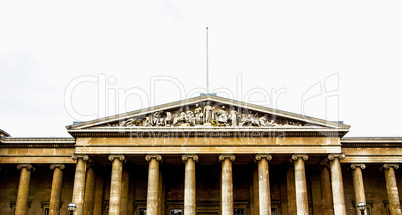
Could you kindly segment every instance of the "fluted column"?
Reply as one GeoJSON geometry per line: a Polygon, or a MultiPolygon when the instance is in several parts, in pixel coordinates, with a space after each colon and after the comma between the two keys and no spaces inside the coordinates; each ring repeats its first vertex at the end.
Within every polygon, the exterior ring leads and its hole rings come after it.
{"type": "Polygon", "coordinates": [[[341,160],[345,159],[345,155],[343,154],[330,154],[328,155],[328,159],[330,162],[331,179],[332,191],[333,200],[334,214],[337,215],[346,215],[346,210],[344,192],[342,173],[340,161],[341,160]]]}
{"type": "Polygon", "coordinates": [[[76,154],[72,155],[72,160],[76,161],[76,167],[74,183],[72,201],[76,206],[77,207],[74,212],[74,215],[82,215],[83,213],[83,208],[85,192],[86,167],[87,161],[89,160],[89,156],[87,155],[75,155],[76,154]]]}
{"type": "Polygon", "coordinates": [[[158,213],[159,207],[158,203],[159,183],[159,163],[162,159],[162,155],[146,155],[145,159],[147,160],[149,164],[148,175],[148,181],[147,202],[147,214],[153,215],[157,215],[158,213]]]}
{"type": "Polygon", "coordinates": [[[35,170],[32,166],[31,164],[19,164],[17,167],[18,170],[21,170],[19,184],[17,198],[16,204],[15,215],[26,215],[28,210],[27,205],[29,191],[30,181],[31,171],[35,170]]]}
{"type": "Polygon", "coordinates": [[[219,155],[219,159],[222,163],[221,184],[221,207],[222,215],[233,215],[233,186],[232,167],[232,163],[235,159],[235,155],[219,155]]]}
{"type": "Polygon", "coordinates": [[[65,165],[61,164],[53,164],[49,166],[52,171],[53,169],[53,177],[51,191],[49,207],[49,215],[56,215],[60,214],[61,200],[62,187],[63,177],[63,171],[65,167],[65,165]]]}
{"type": "Polygon", "coordinates": [[[390,215],[402,215],[401,211],[398,188],[396,181],[395,173],[394,169],[398,169],[400,165],[396,164],[385,164],[381,167],[384,171],[385,176],[387,193],[388,197],[389,205],[390,215]]]}
{"type": "Polygon", "coordinates": [[[89,164],[87,165],[86,180],[85,188],[84,205],[84,209],[83,214],[86,215],[92,215],[94,212],[94,206],[95,186],[95,173],[94,166],[93,164],[89,164]]]}
{"type": "MultiPolygon", "coordinates": [[[[366,203],[365,192],[364,186],[362,173],[362,169],[364,169],[366,168],[365,164],[351,164],[352,173],[353,179],[354,190],[355,198],[355,203],[356,205],[354,205],[356,209],[356,213],[358,214],[361,212],[360,211],[357,207],[357,204],[360,202],[366,203]]],[[[367,214],[367,212],[364,213],[367,214]]]]}
{"type": "Polygon", "coordinates": [[[328,165],[322,165],[320,171],[321,186],[322,206],[323,210],[323,214],[334,214],[333,209],[332,196],[331,181],[329,172],[328,165]]]}
{"type": "Polygon", "coordinates": [[[259,195],[259,211],[260,215],[270,215],[271,213],[271,196],[270,192],[269,173],[269,166],[268,162],[272,159],[272,156],[268,154],[256,154],[255,159],[258,163],[258,173],[259,195]]]}
{"type": "Polygon", "coordinates": [[[111,183],[110,190],[109,211],[109,215],[119,215],[120,213],[121,195],[122,179],[122,175],[123,161],[125,161],[125,156],[123,155],[109,155],[109,160],[112,161],[112,166],[111,183]]]}
{"type": "Polygon", "coordinates": [[[296,201],[297,215],[308,215],[309,210],[308,205],[307,189],[306,180],[305,169],[305,165],[304,161],[308,160],[308,155],[306,154],[293,154],[291,158],[294,161],[295,179],[296,201]]]}
{"type": "Polygon", "coordinates": [[[184,201],[184,214],[187,215],[196,215],[196,177],[195,164],[198,160],[198,156],[196,155],[182,155],[182,159],[185,163],[185,180],[184,201]]]}

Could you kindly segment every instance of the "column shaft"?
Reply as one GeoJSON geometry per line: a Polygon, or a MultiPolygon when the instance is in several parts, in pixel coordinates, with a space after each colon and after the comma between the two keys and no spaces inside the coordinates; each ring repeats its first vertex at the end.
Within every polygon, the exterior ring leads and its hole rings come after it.
{"type": "Polygon", "coordinates": [[[221,193],[222,215],[233,215],[233,186],[232,167],[232,161],[230,160],[234,160],[234,156],[232,155],[224,156],[226,155],[220,155],[218,159],[222,161],[221,186],[222,188],[221,193]]]}
{"type": "Polygon", "coordinates": [[[29,190],[30,183],[30,179],[32,166],[28,164],[24,164],[26,165],[18,165],[17,169],[21,169],[19,184],[17,197],[15,213],[17,215],[26,215],[28,210],[27,206],[29,190]]]}
{"type": "Polygon", "coordinates": [[[196,179],[195,162],[192,157],[186,157],[185,160],[185,181],[184,202],[184,214],[187,215],[196,215],[196,179]]]}
{"type": "Polygon", "coordinates": [[[110,155],[108,159],[112,161],[112,168],[111,181],[110,190],[109,211],[109,215],[120,215],[121,200],[122,178],[122,172],[124,157],[123,155],[110,155]]]}
{"type": "Polygon", "coordinates": [[[258,167],[259,189],[259,209],[260,215],[270,215],[271,213],[271,196],[270,192],[269,175],[269,168],[268,161],[272,159],[272,155],[256,155],[256,159],[258,162],[258,167]]]}
{"type": "Polygon", "coordinates": [[[125,168],[123,168],[122,182],[121,199],[121,204],[120,215],[128,215],[128,200],[129,182],[129,171],[125,168]]]}
{"type": "MultiPolygon", "coordinates": [[[[147,202],[147,214],[157,215],[159,210],[158,200],[159,186],[159,163],[156,157],[153,157],[150,156],[145,158],[149,161],[148,177],[148,181],[147,202]]],[[[160,157],[159,160],[161,159],[160,157]]]]}
{"type": "MultiPolygon", "coordinates": [[[[353,169],[352,172],[353,182],[355,198],[355,203],[354,207],[356,208],[356,213],[359,214],[360,212],[361,211],[357,208],[357,204],[360,202],[366,203],[365,193],[363,180],[362,171],[365,167],[365,165],[363,164],[352,164],[351,167],[353,169]]],[[[367,214],[367,213],[368,212],[364,213],[367,214]]]]}
{"type": "Polygon", "coordinates": [[[73,160],[76,160],[76,167],[74,183],[72,201],[76,206],[77,207],[74,212],[74,215],[82,215],[83,213],[83,209],[85,190],[86,169],[87,160],[89,159],[88,156],[77,156],[73,155],[73,160]]]}
{"type": "Polygon", "coordinates": [[[86,174],[85,194],[84,199],[84,209],[83,214],[86,215],[92,215],[94,211],[94,206],[95,186],[95,171],[93,166],[92,165],[88,165],[88,168],[86,174]]]}
{"type": "Polygon", "coordinates": [[[390,215],[401,215],[401,209],[400,205],[399,194],[397,185],[396,180],[394,168],[396,169],[400,167],[399,166],[395,164],[386,164],[382,167],[384,167],[384,171],[386,182],[386,186],[389,204],[390,215]]]}
{"type": "Polygon", "coordinates": [[[95,188],[94,205],[94,215],[100,215],[102,214],[103,202],[103,193],[104,185],[103,187],[104,182],[103,175],[100,176],[99,173],[96,177],[95,188]]]}
{"type": "Polygon", "coordinates": [[[294,159],[295,180],[296,201],[297,214],[300,215],[308,215],[309,211],[308,205],[307,188],[306,182],[305,167],[304,160],[302,157],[298,157],[295,161],[294,159]]]}
{"type": "Polygon", "coordinates": [[[340,159],[344,159],[344,155],[340,154],[338,155],[329,155],[328,157],[330,161],[331,180],[332,188],[333,201],[334,213],[336,215],[346,215],[346,210],[344,194],[344,189],[343,185],[342,172],[341,168],[340,159]]]}
{"type": "Polygon", "coordinates": [[[334,214],[333,209],[332,196],[332,192],[330,178],[329,170],[327,166],[323,166],[321,169],[320,173],[321,185],[322,206],[323,210],[323,214],[334,214]]]}
{"type": "Polygon", "coordinates": [[[293,167],[289,167],[286,174],[287,180],[287,191],[288,209],[288,214],[296,214],[297,212],[296,200],[295,181],[295,172],[293,167]]]}
{"type": "Polygon", "coordinates": [[[254,213],[255,215],[259,215],[259,187],[258,182],[259,184],[258,175],[258,166],[253,172],[253,187],[254,207],[254,213]]]}
{"type": "Polygon", "coordinates": [[[51,165],[50,169],[54,169],[53,176],[51,191],[49,207],[49,215],[57,215],[60,213],[61,199],[62,187],[63,177],[63,173],[62,169],[64,169],[64,165],[51,165]]]}

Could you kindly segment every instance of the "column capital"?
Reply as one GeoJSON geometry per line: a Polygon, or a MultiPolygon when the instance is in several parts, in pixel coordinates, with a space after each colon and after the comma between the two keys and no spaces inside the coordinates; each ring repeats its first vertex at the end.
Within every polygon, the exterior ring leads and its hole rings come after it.
{"type": "Polygon", "coordinates": [[[51,164],[50,167],[51,170],[54,170],[55,168],[59,168],[60,170],[64,170],[65,169],[65,165],[63,164],[51,164]]]}
{"type": "Polygon", "coordinates": [[[145,160],[149,162],[151,159],[156,159],[156,161],[161,161],[162,160],[162,156],[158,154],[149,154],[151,155],[146,155],[145,158],[145,160]]]}
{"type": "Polygon", "coordinates": [[[299,158],[301,158],[305,161],[308,160],[308,155],[306,154],[292,154],[291,159],[295,161],[299,158]]]}
{"type": "Polygon", "coordinates": [[[235,156],[232,154],[220,154],[219,157],[219,161],[223,161],[228,158],[229,159],[233,162],[235,160],[235,156]]]}
{"type": "Polygon", "coordinates": [[[117,155],[111,154],[113,155],[109,155],[108,158],[110,161],[115,161],[113,160],[117,158],[121,161],[125,161],[125,156],[123,155],[117,155]]]}
{"type": "Polygon", "coordinates": [[[73,161],[77,161],[80,157],[81,158],[85,161],[88,161],[89,160],[89,156],[87,155],[74,154],[71,156],[73,161]]]}
{"type": "Polygon", "coordinates": [[[272,160],[272,155],[268,154],[258,154],[256,155],[255,156],[255,162],[257,162],[261,160],[262,159],[266,159],[268,161],[272,160]]]}
{"type": "Polygon", "coordinates": [[[18,164],[17,167],[18,170],[22,170],[20,169],[25,168],[30,171],[33,170],[31,171],[35,171],[35,168],[30,164],[18,164]]]}
{"type": "Polygon", "coordinates": [[[332,161],[333,160],[336,158],[339,158],[339,160],[344,160],[345,159],[345,155],[341,153],[342,154],[329,154],[328,156],[328,160],[332,161]]]}
{"type": "Polygon", "coordinates": [[[184,163],[185,162],[190,158],[192,158],[192,159],[194,162],[198,162],[198,155],[193,154],[190,154],[186,155],[182,155],[182,159],[184,163]]]}
{"type": "Polygon", "coordinates": [[[397,164],[382,164],[384,165],[380,168],[381,170],[386,169],[387,170],[391,168],[391,167],[395,169],[399,169],[399,165],[397,164]]]}
{"type": "Polygon", "coordinates": [[[366,165],[364,164],[360,164],[354,163],[350,165],[351,169],[353,169],[353,170],[357,168],[365,169],[366,167],[366,165]]]}

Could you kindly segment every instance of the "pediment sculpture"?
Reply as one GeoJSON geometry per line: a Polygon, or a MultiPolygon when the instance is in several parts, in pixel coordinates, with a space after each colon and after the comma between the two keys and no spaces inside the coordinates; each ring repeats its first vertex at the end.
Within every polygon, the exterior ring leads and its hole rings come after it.
{"type": "Polygon", "coordinates": [[[202,102],[191,105],[187,105],[172,109],[161,110],[145,114],[140,114],[130,118],[101,125],[101,127],[105,126],[120,127],[135,127],[139,126],[146,127],[284,127],[297,127],[309,125],[307,123],[297,120],[279,117],[271,114],[250,110],[242,107],[230,106],[223,104],[216,103],[212,104],[209,100],[208,102],[202,102]]]}

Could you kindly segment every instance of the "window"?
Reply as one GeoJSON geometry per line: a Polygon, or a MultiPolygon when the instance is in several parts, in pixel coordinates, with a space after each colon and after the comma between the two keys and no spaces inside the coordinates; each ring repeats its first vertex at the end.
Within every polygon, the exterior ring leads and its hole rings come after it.
{"type": "Polygon", "coordinates": [[[138,211],[138,215],[146,215],[146,208],[139,208],[138,211]]]}
{"type": "Polygon", "coordinates": [[[48,201],[42,201],[41,204],[42,211],[42,215],[49,215],[49,208],[50,202],[48,201]]]}
{"type": "Polygon", "coordinates": [[[182,209],[171,209],[170,211],[170,215],[182,215],[182,209]]]}
{"type": "Polygon", "coordinates": [[[234,211],[234,215],[245,215],[245,209],[243,208],[235,208],[234,211]]]}

